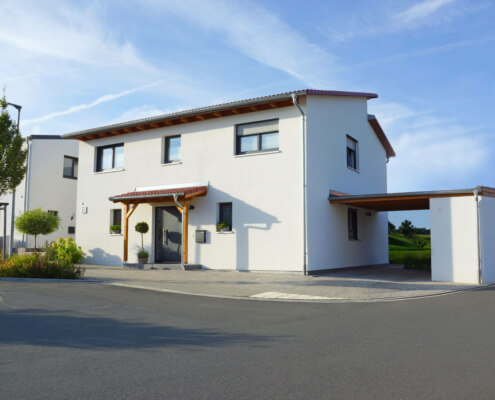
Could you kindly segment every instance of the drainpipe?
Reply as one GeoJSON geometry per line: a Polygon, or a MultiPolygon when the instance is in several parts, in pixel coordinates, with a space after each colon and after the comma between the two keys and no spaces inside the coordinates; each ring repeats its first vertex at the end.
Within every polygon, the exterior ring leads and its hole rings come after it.
{"type": "Polygon", "coordinates": [[[181,253],[181,267],[184,271],[185,270],[184,261],[184,215],[184,205],[180,204],[178,200],[178,194],[173,194],[173,198],[175,205],[181,209],[181,224],[182,228],[181,243],[182,250],[181,253]]]}
{"type": "MultiPolygon", "coordinates": [[[[24,212],[26,212],[29,208],[30,187],[31,167],[31,163],[32,157],[31,155],[32,151],[31,146],[32,148],[32,141],[31,137],[27,137],[27,169],[25,178],[24,199],[24,212]]],[[[22,239],[23,247],[27,247],[27,243],[28,239],[27,235],[23,234],[22,239]]]]}
{"type": "Polygon", "coordinates": [[[304,275],[307,275],[308,257],[308,250],[307,227],[307,155],[306,122],[306,116],[304,112],[300,106],[297,101],[297,95],[293,92],[292,97],[293,103],[299,111],[301,115],[302,129],[302,157],[303,179],[303,240],[304,254],[303,267],[304,275]]]}
{"type": "Polygon", "coordinates": [[[482,250],[481,241],[480,212],[479,199],[480,189],[479,185],[473,192],[475,197],[476,207],[477,236],[478,264],[478,275],[479,285],[483,284],[482,263],[482,250]]]}

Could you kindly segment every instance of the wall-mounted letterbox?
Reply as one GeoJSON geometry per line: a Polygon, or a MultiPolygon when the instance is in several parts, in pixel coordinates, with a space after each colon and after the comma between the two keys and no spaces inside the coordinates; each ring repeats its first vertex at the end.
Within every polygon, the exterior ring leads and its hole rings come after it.
{"type": "Polygon", "coordinates": [[[206,230],[196,230],[195,239],[196,237],[196,243],[206,243],[206,230]]]}

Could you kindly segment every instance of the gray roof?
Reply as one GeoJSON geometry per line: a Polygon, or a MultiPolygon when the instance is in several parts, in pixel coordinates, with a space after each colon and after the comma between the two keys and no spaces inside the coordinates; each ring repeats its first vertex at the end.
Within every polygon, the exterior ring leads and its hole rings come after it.
{"type": "Polygon", "coordinates": [[[192,109],[140,119],[93,128],[74,132],[62,135],[63,138],[76,138],[80,136],[106,131],[125,128],[145,123],[147,124],[160,122],[171,119],[180,118],[203,113],[209,113],[235,107],[247,106],[265,103],[268,101],[274,101],[291,99],[293,95],[299,96],[304,95],[350,96],[353,97],[364,97],[368,99],[379,97],[374,93],[325,90],[304,89],[294,91],[254,98],[231,102],[192,109]]]}

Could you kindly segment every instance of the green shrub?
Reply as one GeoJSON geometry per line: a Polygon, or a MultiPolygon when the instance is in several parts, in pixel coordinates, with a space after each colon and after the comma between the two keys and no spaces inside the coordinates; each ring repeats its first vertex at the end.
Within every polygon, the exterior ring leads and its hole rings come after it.
{"type": "Polygon", "coordinates": [[[421,255],[416,251],[389,251],[389,257],[390,263],[395,264],[403,264],[406,268],[424,270],[431,270],[431,250],[424,250],[421,255]]]}
{"type": "Polygon", "coordinates": [[[138,258],[148,258],[149,256],[149,254],[147,250],[142,250],[144,249],[140,250],[139,250],[138,254],[138,258]]]}
{"type": "Polygon", "coordinates": [[[144,222],[138,222],[135,226],[136,233],[137,232],[141,234],[142,243],[142,247],[141,251],[145,251],[144,248],[144,240],[143,235],[149,231],[149,226],[146,222],[142,221],[144,222]]]}
{"type": "Polygon", "coordinates": [[[84,256],[84,254],[80,246],[78,246],[71,237],[65,239],[61,238],[51,244],[47,250],[47,253],[50,259],[64,265],[69,265],[76,264],[81,262],[84,256]]]}
{"type": "Polygon", "coordinates": [[[120,234],[121,232],[121,225],[111,225],[110,228],[110,232],[114,234],[120,234]]]}
{"type": "Polygon", "coordinates": [[[0,276],[5,277],[30,278],[72,279],[76,279],[82,277],[84,273],[84,269],[77,267],[72,264],[64,264],[51,260],[48,255],[41,255],[39,253],[31,255],[15,255],[8,259],[0,263],[0,276]]]}

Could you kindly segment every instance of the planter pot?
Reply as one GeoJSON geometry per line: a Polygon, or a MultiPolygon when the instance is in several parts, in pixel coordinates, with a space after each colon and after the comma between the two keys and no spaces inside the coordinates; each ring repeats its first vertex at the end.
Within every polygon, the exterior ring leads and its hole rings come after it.
{"type": "Polygon", "coordinates": [[[228,227],[225,227],[221,229],[221,232],[229,232],[232,230],[228,227]]]}
{"type": "Polygon", "coordinates": [[[138,258],[138,263],[141,264],[146,264],[148,260],[148,257],[144,257],[146,258],[138,258]]]}

